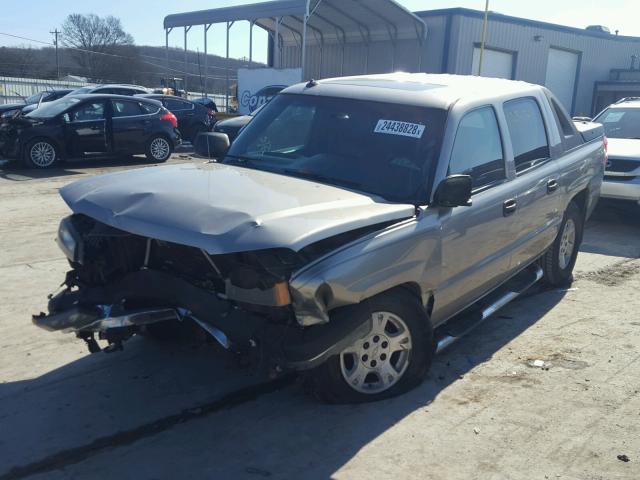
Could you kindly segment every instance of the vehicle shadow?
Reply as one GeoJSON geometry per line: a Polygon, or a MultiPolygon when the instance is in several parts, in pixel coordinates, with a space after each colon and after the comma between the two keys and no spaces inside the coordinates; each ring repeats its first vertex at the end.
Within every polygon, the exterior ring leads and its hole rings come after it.
{"type": "Polygon", "coordinates": [[[526,297],[508,306],[469,335],[436,358],[428,379],[416,389],[398,398],[372,404],[334,406],[322,404],[303,394],[300,387],[286,389],[275,402],[267,395],[247,404],[212,415],[187,417],[166,428],[154,427],[187,408],[197,412],[210,410],[208,405],[232,391],[264,381],[248,374],[211,349],[193,348],[183,343],[165,346],[135,338],[120,355],[89,355],[35,379],[0,384],[0,398],[4,412],[0,417],[0,478],[20,478],[28,474],[53,471],[62,468],[83,468],[83,461],[93,462],[109,449],[125,447],[118,452],[118,462],[111,460],[100,466],[100,474],[110,478],[120,474],[125,478],[254,478],[258,475],[279,478],[328,478],[348,463],[360,450],[402,419],[421,410],[477,366],[490,360],[494,354],[537,322],[563,298],[565,291],[533,288],[526,297]],[[112,441],[95,441],[122,431],[145,433],[131,437],[119,435],[112,441]],[[152,437],[151,445],[144,446],[144,437],[152,437]],[[90,445],[78,455],[76,447],[90,445]],[[129,462],[121,458],[128,455],[136,460],[129,462]],[[23,467],[8,474],[12,467],[23,467]]]}
{"type": "Polygon", "coordinates": [[[585,232],[581,250],[583,252],[609,256],[635,258],[640,257],[640,243],[638,239],[640,235],[640,207],[630,202],[618,202],[601,198],[592,216],[585,226],[585,232]]]}
{"type": "MultiPolygon", "coordinates": [[[[0,178],[12,181],[26,181],[36,179],[43,179],[76,175],[91,173],[101,173],[98,171],[121,167],[137,168],[157,165],[159,164],[151,162],[143,155],[128,155],[130,156],[100,157],[68,160],[53,168],[45,169],[32,169],[24,167],[20,162],[14,161],[0,163],[0,178]]],[[[172,160],[186,160],[191,158],[193,149],[190,145],[178,147],[172,156],[172,160]]]]}

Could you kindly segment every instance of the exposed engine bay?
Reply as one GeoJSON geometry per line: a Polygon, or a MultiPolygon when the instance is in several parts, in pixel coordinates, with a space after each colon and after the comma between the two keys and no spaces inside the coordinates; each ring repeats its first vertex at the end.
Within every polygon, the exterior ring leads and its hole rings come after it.
{"type": "Polygon", "coordinates": [[[82,214],[74,214],[61,221],[57,242],[68,258],[72,268],[67,274],[61,291],[49,299],[49,314],[42,313],[33,318],[34,324],[49,330],[73,331],[86,342],[91,352],[120,350],[125,340],[159,322],[192,320],[225,348],[245,356],[268,361],[271,371],[282,371],[287,368],[312,368],[351,337],[350,333],[361,335],[361,326],[346,321],[336,325],[327,324],[303,328],[296,320],[288,283],[292,273],[340,245],[380,227],[373,226],[326,239],[297,252],[284,248],[214,255],[198,248],[140,236],[109,226],[82,214]],[[107,346],[101,349],[98,340],[107,341],[107,346]]]}

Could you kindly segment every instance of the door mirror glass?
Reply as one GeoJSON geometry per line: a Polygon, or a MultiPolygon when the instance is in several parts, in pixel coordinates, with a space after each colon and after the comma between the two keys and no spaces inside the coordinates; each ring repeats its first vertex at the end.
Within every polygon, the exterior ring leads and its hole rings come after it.
{"type": "Polygon", "coordinates": [[[436,205],[449,208],[459,206],[470,206],[473,185],[473,181],[471,175],[461,175],[452,175],[444,179],[438,186],[436,190],[434,201],[436,205]]]}
{"type": "Polygon", "coordinates": [[[228,135],[224,133],[212,132],[200,133],[195,140],[194,150],[199,155],[210,158],[220,158],[224,156],[229,148],[230,142],[228,135]]]}

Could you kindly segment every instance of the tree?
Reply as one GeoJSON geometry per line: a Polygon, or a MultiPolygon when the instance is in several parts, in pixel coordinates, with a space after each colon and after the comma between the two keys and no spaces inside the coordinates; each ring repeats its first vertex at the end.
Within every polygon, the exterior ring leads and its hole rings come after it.
{"type": "Polygon", "coordinates": [[[131,62],[138,64],[137,52],[132,35],[125,32],[119,19],[113,16],[101,17],[94,14],[70,14],[62,24],[63,44],[72,49],[76,49],[73,54],[76,61],[90,79],[97,82],[110,81],[130,81],[132,74],[131,62]]]}

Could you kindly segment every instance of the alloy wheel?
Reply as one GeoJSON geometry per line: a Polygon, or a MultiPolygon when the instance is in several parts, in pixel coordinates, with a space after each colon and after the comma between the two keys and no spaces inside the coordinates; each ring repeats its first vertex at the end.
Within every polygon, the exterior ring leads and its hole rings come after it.
{"type": "Polygon", "coordinates": [[[343,378],[351,388],[361,393],[370,394],[376,394],[386,391],[398,382],[404,374],[409,364],[412,347],[412,340],[410,331],[407,325],[398,315],[389,312],[379,311],[373,313],[371,317],[371,331],[364,337],[345,349],[340,355],[340,365],[343,378]]]}
{"type": "Polygon", "coordinates": [[[31,148],[29,153],[31,162],[36,166],[43,168],[51,166],[55,162],[56,156],[55,148],[50,143],[46,142],[36,142],[31,148]]]}
{"type": "Polygon", "coordinates": [[[155,160],[163,160],[167,158],[170,153],[170,148],[169,144],[165,138],[157,137],[151,142],[150,147],[150,152],[152,156],[155,160]]]}
{"type": "Polygon", "coordinates": [[[559,265],[562,270],[566,269],[569,265],[572,259],[576,242],[576,229],[574,221],[569,218],[566,222],[561,236],[559,252],[559,265]]]}

